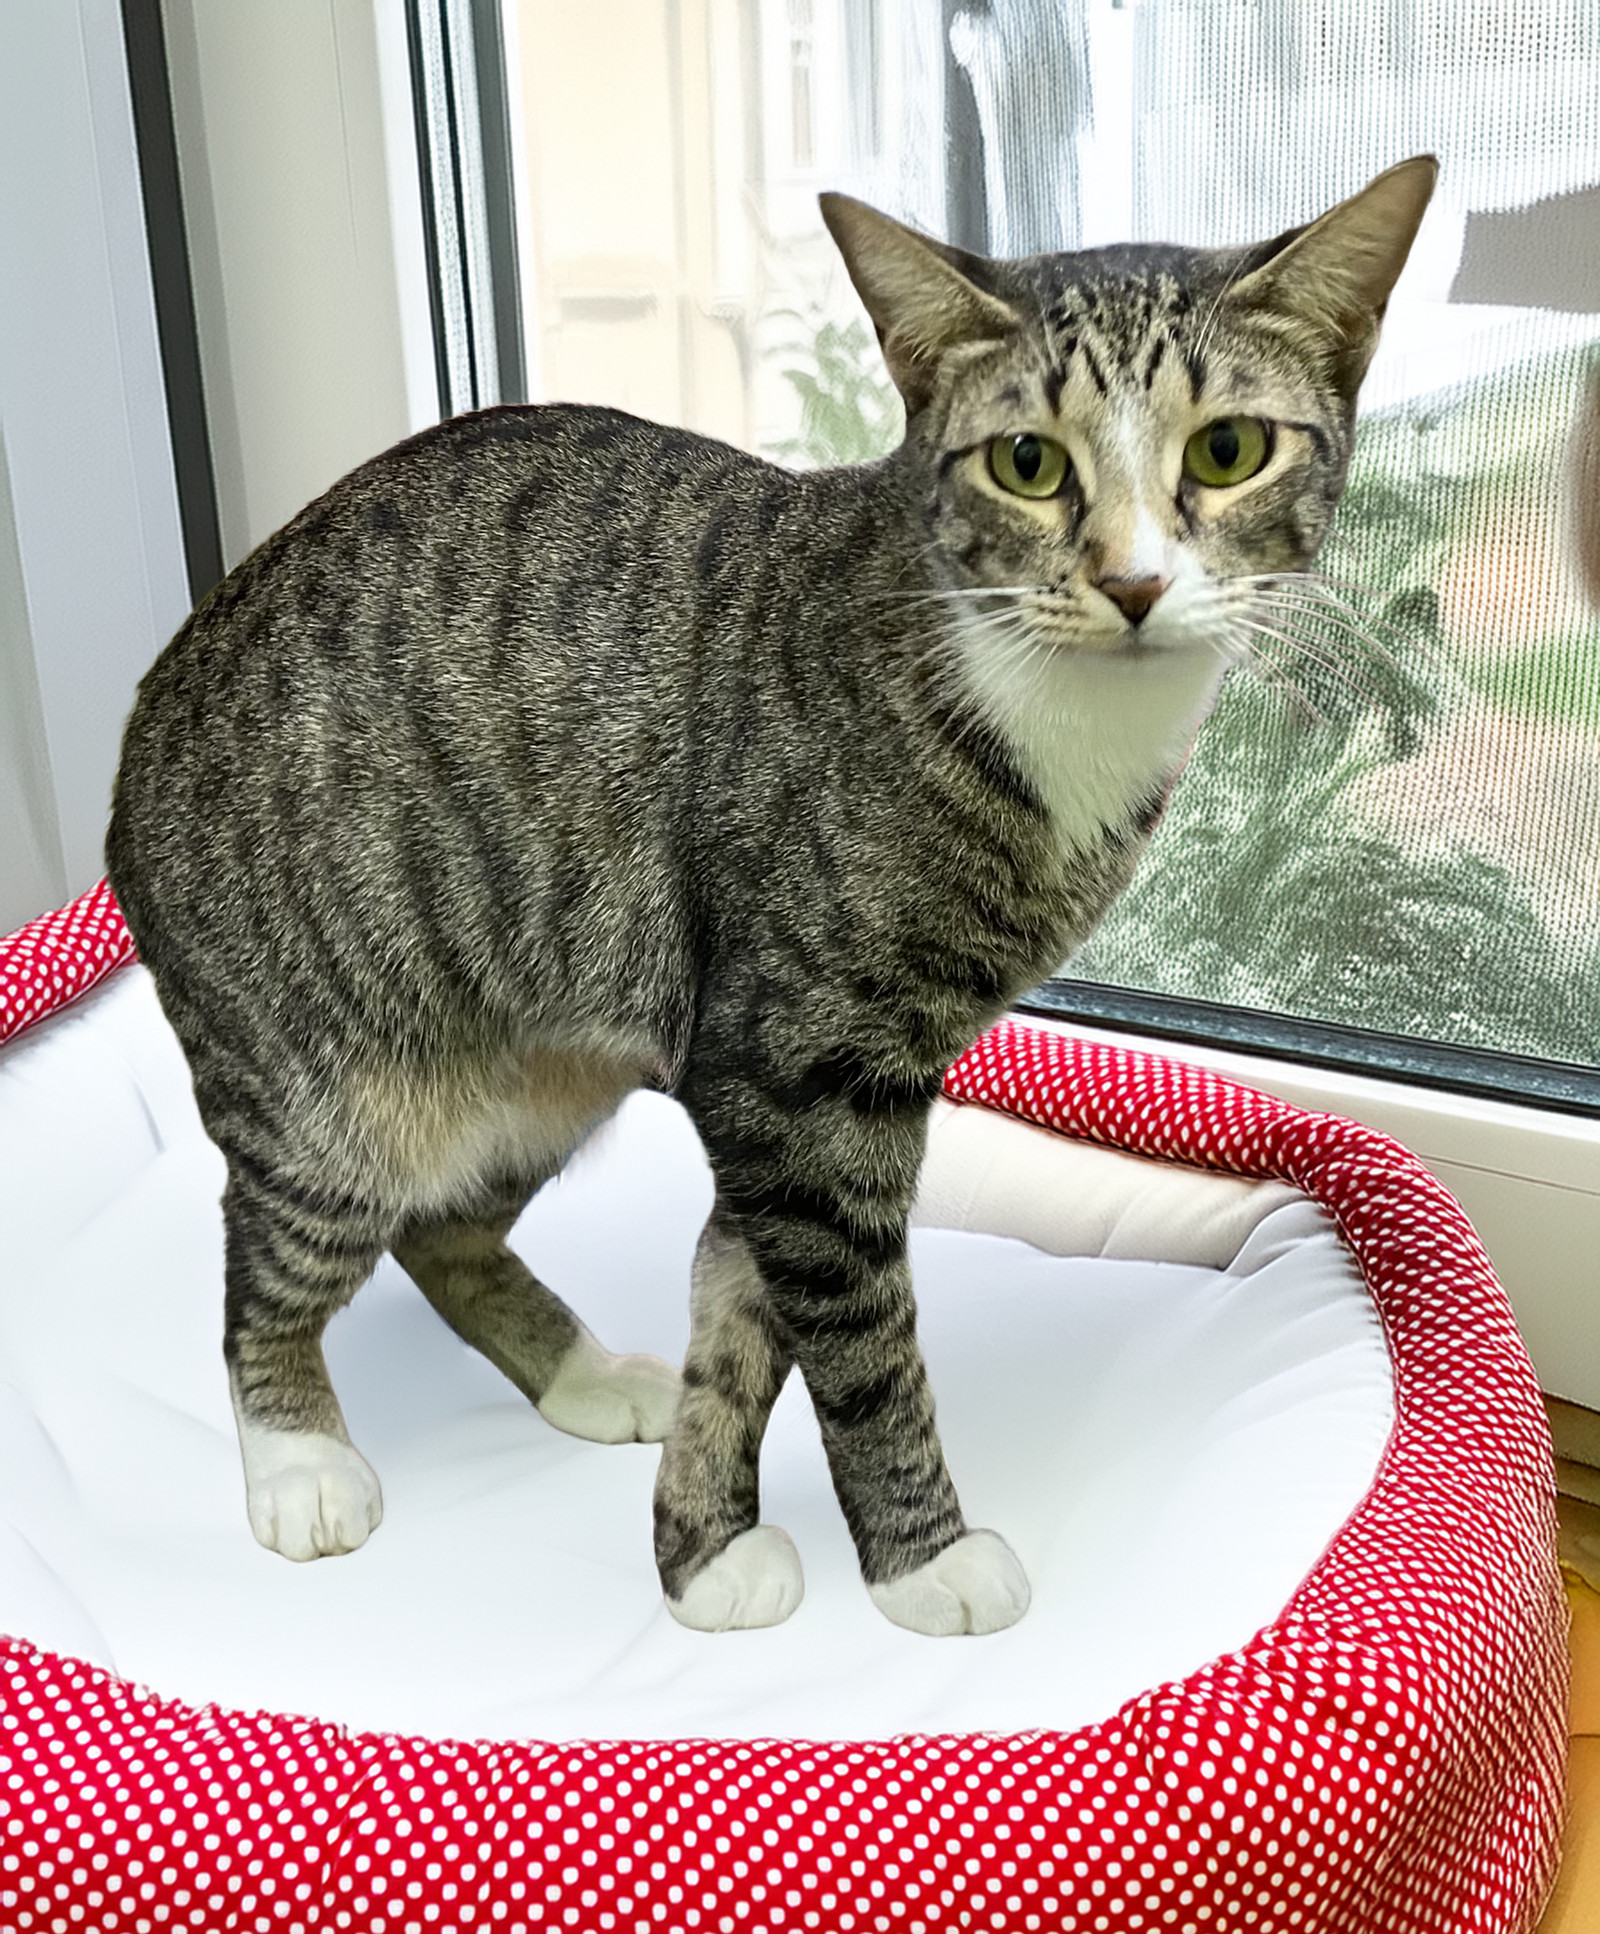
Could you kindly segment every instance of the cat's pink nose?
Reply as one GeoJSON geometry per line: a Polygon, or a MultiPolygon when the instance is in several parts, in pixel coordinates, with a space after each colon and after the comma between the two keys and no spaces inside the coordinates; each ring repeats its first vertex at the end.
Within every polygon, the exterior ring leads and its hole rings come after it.
{"type": "Polygon", "coordinates": [[[1121,610],[1130,623],[1138,625],[1167,588],[1170,580],[1159,577],[1149,577],[1138,579],[1108,577],[1097,580],[1096,587],[1121,610]]]}

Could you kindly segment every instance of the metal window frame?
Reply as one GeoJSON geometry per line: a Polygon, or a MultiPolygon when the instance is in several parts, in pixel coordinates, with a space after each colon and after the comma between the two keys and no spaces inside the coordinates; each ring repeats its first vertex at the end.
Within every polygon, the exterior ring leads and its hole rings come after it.
{"type": "Polygon", "coordinates": [[[1179,1043],[1258,1054],[1283,1062],[1378,1078],[1402,1085],[1508,1102],[1585,1118],[1600,1118],[1600,1068],[1462,1046],[1274,1013],[1056,976],[1017,1001],[1017,1010],[1058,1021],[1127,1031],[1179,1043]]]}
{"type": "Polygon", "coordinates": [[[502,403],[526,401],[527,391],[513,191],[511,123],[500,0],[407,0],[405,6],[440,413],[445,417],[502,403]]]}
{"type": "Polygon", "coordinates": [[[121,13],[153,294],[186,569],[191,598],[197,605],[226,574],[170,86],[168,59],[160,0],[121,0],[121,13]]]}
{"type": "Polygon", "coordinates": [[[952,51],[951,34],[957,14],[964,11],[988,12],[990,0],[940,0],[945,158],[945,205],[946,239],[955,246],[980,255],[988,253],[990,221],[984,169],[983,132],[971,79],[952,51]]]}

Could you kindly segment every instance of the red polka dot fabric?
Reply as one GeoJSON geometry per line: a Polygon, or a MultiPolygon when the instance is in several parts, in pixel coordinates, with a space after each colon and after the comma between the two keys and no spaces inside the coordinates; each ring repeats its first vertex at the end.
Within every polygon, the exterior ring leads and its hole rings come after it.
{"type": "Polygon", "coordinates": [[[134,957],[134,945],[107,882],[103,881],[65,907],[42,916],[0,941],[0,1043],[81,996],[114,969],[134,957]]]}
{"type": "MultiPolygon", "coordinates": [[[[1411,1155],[1364,1127],[1295,1109],[1195,1069],[1009,1022],[988,1033],[948,1074],[948,1095],[1147,1156],[1293,1182],[1329,1208],[1360,1264],[1391,1343],[1398,1420],[1375,1486],[1278,1619],[1241,1649],[1075,1733],[897,1738],[873,1742],[464,1742],[353,1734],[314,1719],[188,1707],[13,1638],[0,1649],[0,1925],[27,1934],[83,1928],[130,1934],[159,1930],[548,1931],[785,1930],[1106,1934],[1520,1934],[1532,1926],[1554,1870],[1562,1805],[1566,1704],[1565,1612],[1555,1563],[1551,1455],[1537,1388],[1502,1291],[1460,1207],[1411,1155]]],[[[0,974],[17,971],[14,943],[0,943],[0,974]]]]}

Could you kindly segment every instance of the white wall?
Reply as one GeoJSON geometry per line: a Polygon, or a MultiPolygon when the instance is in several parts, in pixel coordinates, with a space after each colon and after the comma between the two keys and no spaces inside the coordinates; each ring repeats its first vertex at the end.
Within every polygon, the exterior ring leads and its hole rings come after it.
{"type": "Polygon", "coordinates": [[[421,253],[414,152],[405,104],[392,101],[386,124],[379,15],[392,35],[399,0],[276,0],[265,6],[227,0],[164,0],[164,15],[225,560],[230,567],[346,471],[410,432],[423,405],[408,395],[406,350],[416,350],[418,304],[426,343],[427,298],[421,253]],[[391,200],[391,155],[411,172],[391,200]]]}
{"type": "MultiPolygon", "coordinates": [[[[135,683],[189,610],[118,0],[12,0],[0,65],[0,705],[0,933],[63,901],[99,878],[111,782],[135,683]]],[[[165,21],[226,563],[231,565],[341,474],[437,414],[400,0],[276,0],[267,8],[221,0],[166,0],[165,21]]]]}
{"type": "Polygon", "coordinates": [[[32,633],[12,505],[9,470],[0,423],[0,830],[0,932],[6,932],[67,897],[67,874],[32,645],[32,633]]]}
{"type": "Polygon", "coordinates": [[[102,873],[101,848],[121,730],[138,678],[188,607],[117,0],[20,0],[6,9],[4,58],[0,58],[0,515],[0,932],[90,886],[102,873]]]}

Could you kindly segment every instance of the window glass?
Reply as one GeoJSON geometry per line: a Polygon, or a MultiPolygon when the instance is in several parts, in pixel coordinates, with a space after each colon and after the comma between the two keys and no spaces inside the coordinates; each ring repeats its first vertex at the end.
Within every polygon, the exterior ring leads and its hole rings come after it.
{"type": "Polygon", "coordinates": [[[939,0],[610,0],[579,9],[544,0],[513,0],[510,47],[527,157],[521,232],[531,393],[550,399],[601,402],[699,430],[795,465],[860,460],[894,447],[903,419],[868,325],[819,218],[816,195],[827,187],[858,193],[937,233],[946,227],[943,127],[944,26],[939,0]]]}
{"type": "Polygon", "coordinates": [[[1232,675],[1133,888],[1065,972],[1069,977],[1586,1065],[1600,1060],[1600,626],[1593,589],[1600,575],[1600,15],[1593,0],[1386,0],[1136,0],[598,0],[585,8],[511,0],[526,187],[521,215],[530,379],[535,396],[608,402],[799,464],[860,460],[893,446],[902,422],[871,333],[816,214],[817,191],[842,187],[950,241],[1004,255],[1138,238],[1219,245],[1264,237],[1315,215],[1398,158],[1430,149],[1443,159],[1440,190],[1391,309],[1363,398],[1364,432],[1315,587],[1285,595],[1255,664],[1232,675]]]}
{"type": "Polygon", "coordinates": [[[1086,978],[1457,1044],[1585,1063],[1600,1061],[1600,622],[1581,578],[1584,512],[1600,527],[1600,505],[1575,486],[1600,421],[1592,374],[1600,331],[1600,10],[1585,0],[1463,6],[1447,0],[1273,8],[1236,0],[1146,0],[1134,18],[1135,230],[1223,244],[1269,233],[1314,214],[1397,157],[1431,148],[1444,162],[1440,187],[1363,393],[1364,425],[1337,523],[1317,565],[1328,595],[1285,605],[1281,638],[1263,638],[1260,676],[1233,676],[1135,887],[1068,970],[1086,978]]]}

